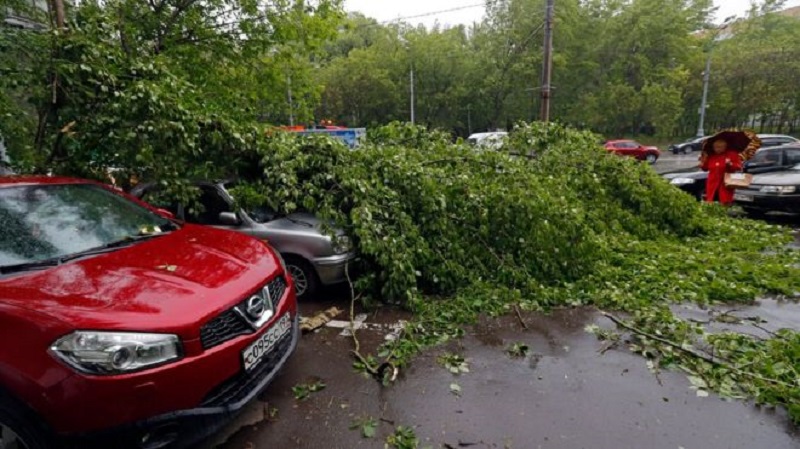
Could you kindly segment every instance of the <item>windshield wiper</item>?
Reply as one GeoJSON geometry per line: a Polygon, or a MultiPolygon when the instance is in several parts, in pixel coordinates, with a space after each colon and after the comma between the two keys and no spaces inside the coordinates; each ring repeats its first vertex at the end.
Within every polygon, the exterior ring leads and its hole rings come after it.
{"type": "Polygon", "coordinates": [[[117,241],[109,243],[83,251],[65,256],[58,259],[61,263],[63,263],[83,257],[91,255],[100,254],[104,253],[110,250],[128,246],[138,242],[166,235],[170,232],[160,232],[126,237],[117,241]]]}
{"type": "Polygon", "coordinates": [[[134,243],[150,239],[168,234],[168,232],[161,232],[127,237],[123,239],[100,246],[64,256],[37,261],[13,265],[0,266],[0,274],[6,274],[46,268],[58,266],[70,261],[89,256],[105,253],[111,250],[132,245],[134,243]]]}
{"type": "Polygon", "coordinates": [[[58,258],[53,258],[39,261],[12,265],[0,266],[0,274],[6,274],[26,271],[57,266],[61,264],[60,259],[58,258]]]}

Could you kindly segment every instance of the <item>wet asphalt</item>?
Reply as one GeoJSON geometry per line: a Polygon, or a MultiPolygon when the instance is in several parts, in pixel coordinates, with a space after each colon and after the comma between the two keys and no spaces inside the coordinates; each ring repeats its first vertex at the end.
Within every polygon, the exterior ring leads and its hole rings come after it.
{"type": "MultiPolygon", "coordinates": [[[[352,339],[341,335],[341,329],[324,328],[303,338],[297,351],[280,376],[242,417],[201,449],[310,448],[383,448],[386,437],[399,425],[413,427],[422,448],[568,448],[617,449],[624,448],[705,449],[800,448],[800,436],[781,410],[764,409],[745,402],[724,400],[714,395],[699,398],[683,374],[675,372],[650,373],[643,359],[629,352],[624,346],[603,352],[604,344],[583,329],[592,323],[610,329],[613,324],[592,308],[558,310],[548,315],[522,314],[527,330],[516,316],[482,320],[462,339],[421,354],[392,386],[384,387],[352,370],[352,339]],[[471,372],[456,376],[445,370],[437,360],[445,351],[466,357],[471,372]],[[295,384],[323,381],[327,387],[304,401],[295,400],[291,389],[295,384]],[[379,421],[376,438],[366,440],[353,425],[367,417],[379,421]],[[505,349],[515,343],[524,343],[531,349],[525,357],[512,358],[505,349]],[[460,386],[460,396],[451,392],[451,383],[460,386]]],[[[744,317],[759,313],[773,327],[799,327],[800,305],[791,302],[767,301],[732,312],[744,317]]],[[[369,323],[393,323],[408,317],[404,313],[386,307],[368,316],[369,323]]],[[[367,352],[383,341],[385,332],[363,329],[358,335],[367,352]]],[[[675,306],[678,313],[697,319],[728,311],[675,306]]],[[[321,301],[304,307],[309,314],[336,301],[321,301]]],[[[726,323],[719,326],[740,326],[747,324],[726,323]]]]}

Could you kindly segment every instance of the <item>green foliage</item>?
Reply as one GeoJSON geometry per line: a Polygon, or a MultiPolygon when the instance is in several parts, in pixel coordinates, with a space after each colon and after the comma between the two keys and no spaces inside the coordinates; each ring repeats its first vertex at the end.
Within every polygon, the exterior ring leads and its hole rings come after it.
{"type": "Polygon", "coordinates": [[[316,381],[311,383],[305,384],[299,384],[291,388],[294,395],[295,399],[299,400],[303,400],[307,399],[314,393],[321,391],[326,388],[326,384],[321,381],[316,381]]]}
{"type": "Polygon", "coordinates": [[[263,131],[247,125],[232,129],[232,123],[254,124],[258,121],[288,122],[290,107],[285,98],[290,79],[294,96],[291,113],[298,118],[310,118],[320,91],[311,76],[311,59],[334,30],[340,15],[338,0],[267,2],[259,0],[170,1],[113,0],[81,2],[68,10],[66,30],[40,32],[0,29],[0,134],[4,135],[15,163],[41,170],[103,179],[108,167],[171,181],[184,177],[209,177],[234,168],[247,139],[263,131]]]}
{"type": "Polygon", "coordinates": [[[359,429],[363,438],[375,438],[377,430],[379,424],[377,420],[371,417],[366,417],[357,420],[352,423],[350,427],[350,430],[359,429]]]}
{"type": "Polygon", "coordinates": [[[529,346],[523,343],[514,343],[507,348],[506,351],[511,357],[519,358],[524,357],[528,354],[529,350],[529,346]]]}
{"type": "Polygon", "coordinates": [[[419,441],[412,427],[398,426],[393,434],[389,435],[386,440],[386,447],[394,449],[417,449],[419,446],[419,441]]]}
{"type": "Polygon", "coordinates": [[[468,362],[464,358],[464,357],[457,354],[447,353],[438,358],[438,362],[444,367],[452,374],[457,375],[466,373],[470,373],[468,362]]]}

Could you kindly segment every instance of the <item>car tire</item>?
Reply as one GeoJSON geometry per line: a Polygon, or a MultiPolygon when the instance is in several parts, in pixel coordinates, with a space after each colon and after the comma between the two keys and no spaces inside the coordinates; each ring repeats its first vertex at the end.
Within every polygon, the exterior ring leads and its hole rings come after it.
{"type": "Polygon", "coordinates": [[[39,419],[26,407],[13,400],[0,391],[0,447],[11,449],[51,449],[55,447],[48,430],[43,428],[39,419]]]}
{"type": "Polygon", "coordinates": [[[654,154],[648,154],[647,156],[646,154],[645,161],[648,163],[652,165],[656,163],[659,157],[654,154]]]}
{"type": "Polygon", "coordinates": [[[292,255],[284,257],[287,268],[294,281],[298,299],[306,299],[312,297],[316,292],[319,286],[319,282],[316,271],[310,263],[301,257],[292,255]]]}

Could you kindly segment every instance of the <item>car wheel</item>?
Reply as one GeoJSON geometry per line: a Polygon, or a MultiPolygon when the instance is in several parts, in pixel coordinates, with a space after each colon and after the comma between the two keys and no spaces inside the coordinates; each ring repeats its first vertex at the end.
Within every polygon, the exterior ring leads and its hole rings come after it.
{"type": "Polygon", "coordinates": [[[305,260],[296,256],[286,256],[285,260],[288,271],[294,281],[296,292],[298,299],[305,299],[311,297],[316,291],[319,284],[316,272],[311,265],[305,260]]]}
{"type": "Polygon", "coordinates": [[[654,154],[648,154],[645,159],[647,163],[651,164],[651,165],[656,163],[658,159],[658,157],[654,154]]]}
{"type": "Polygon", "coordinates": [[[39,425],[39,422],[31,412],[24,407],[18,405],[0,392],[0,449],[52,449],[51,441],[48,437],[48,432],[39,425]]]}

